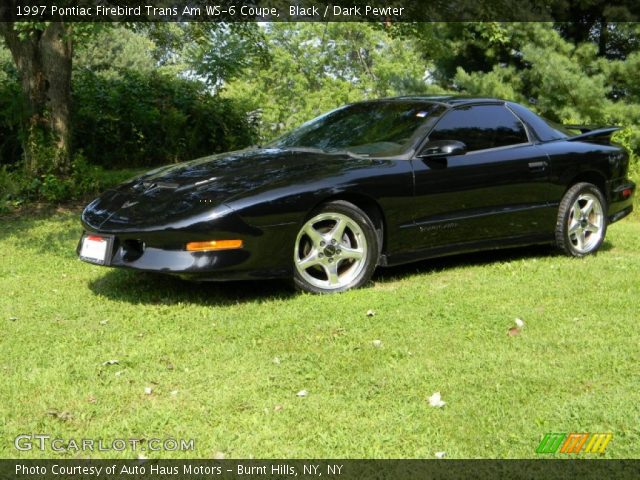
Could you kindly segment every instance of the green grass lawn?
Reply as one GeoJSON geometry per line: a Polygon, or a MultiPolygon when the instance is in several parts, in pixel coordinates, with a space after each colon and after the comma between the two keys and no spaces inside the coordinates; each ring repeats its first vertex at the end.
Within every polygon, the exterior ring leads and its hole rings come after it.
{"type": "MultiPolygon", "coordinates": [[[[284,282],[197,284],[172,278],[97,267],[78,261],[74,251],[80,232],[78,211],[45,213],[0,219],[0,457],[76,457],[78,453],[18,452],[13,447],[14,438],[21,433],[47,434],[67,439],[166,438],[195,439],[195,452],[144,453],[149,457],[212,457],[221,451],[227,458],[405,458],[431,458],[442,450],[451,458],[496,458],[536,457],[535,449],[545,432],[614,432],[605,458],[640,458],[640,335],[638,325],[638,295],[640,288],[640,223],[637,216],[612,226],[601,254],[580,260],[558,256],[543,247],[459,256],[378,272],[371,287],[330,297],[294,294],[284,282]],[[519,336],[506,335],[517,316],[527,324],[519,336]],[[427,397],[440,390],[445,408],[431,408],[427,397]],[[305,398],[295,396],[301,389],[309,392],[305,398]],[[102,365],[115,358],[117,365],[102,365]]],[[[93,457],[132,457],[129,452],[94,452],[93,457]]]]}

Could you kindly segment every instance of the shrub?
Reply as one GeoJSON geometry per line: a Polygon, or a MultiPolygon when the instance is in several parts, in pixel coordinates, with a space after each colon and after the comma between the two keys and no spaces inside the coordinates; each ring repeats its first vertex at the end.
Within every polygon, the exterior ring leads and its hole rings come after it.
{"type": "Polygon", "coordinates": [[[84,70],[74,80],[74,114],[73,118],[74,148],[82,150],[91,163],[110,168],[148,166],[157,165],[186,160],[213,153],[245,147],[253,142],[254,135],[245,111],[237,101],[217,97],[210,94],[201,82],[177,77],[153,71],[145,73],[126,71],[118,78],[107,78],[84,70]]]}
{"type": "Polygon", "coordinates": [[[74,156],[69,174],[62,177],[54,174],[50,171],[45,171],[37,175],[27,175],[19,165],[14,167],[0,166],[0,213],[29,201],[44,201],[55,203],[86,199],[126,180],[140,173],[142,169],[130,169],[108,170],[103,167],[89,164],[85,157],[80,153],[74,156]]]}
{"type": "Polygon", "coordinates": [[[101,76],[88,71],[77,72],[73,82],[72,132],[74,156],[68,175],[60,176],[54,170],[53,154],[32,134],[38,165],[37,174],[27,175],[21,158],[20,131],[25,110],[20,89],[15,73],[8,70],[0,79],[0,211],[27,201],[61,202],[87,197],[118,183],[147,167],[196,158],[208,154],[245,147],[253,142],[254,129],[242,104],[236,100],[218,98],[207,91],[206,86],[200,82],[157,72],[140,72],[126,71],[116,77],[101,76]]]}

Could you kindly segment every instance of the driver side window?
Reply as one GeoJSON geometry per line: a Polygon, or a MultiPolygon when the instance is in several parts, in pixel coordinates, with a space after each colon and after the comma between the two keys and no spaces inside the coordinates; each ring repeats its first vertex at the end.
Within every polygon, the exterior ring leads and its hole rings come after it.
{"type": "Polygon", "coordinates": [[[524,125],[514,114],[505,107],[500,105],[482,105],[458,108],[447,113],[437,124],[429,136],[429,141],[444,140],[454,140],[463,142],[467,147],[467,151],[473,151],[525,143],[529,142],[524,125]]]}

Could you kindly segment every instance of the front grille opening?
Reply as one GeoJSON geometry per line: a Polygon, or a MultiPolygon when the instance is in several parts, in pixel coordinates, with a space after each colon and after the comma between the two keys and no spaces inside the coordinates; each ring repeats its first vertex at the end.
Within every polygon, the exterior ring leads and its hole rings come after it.
{"type": "Polygon", "coordinates": [[[129,239],[122,242],[123,260],[129,262],[134,261],[141,257],[144,251],[144,243],[139,240],[129,239]]]}

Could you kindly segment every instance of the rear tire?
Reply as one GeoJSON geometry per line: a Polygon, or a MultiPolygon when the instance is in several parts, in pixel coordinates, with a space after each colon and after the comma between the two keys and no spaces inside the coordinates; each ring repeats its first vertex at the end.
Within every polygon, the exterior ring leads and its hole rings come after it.
{"type": "Polygon", "coordinates": [[[606,235],[607,223],[607,208],[606,201],[601,191],[592,183],[581,182],[572,186],[565,194],[560,203],[555,232],[556,246],[567,255],[577,257],[582,257],[596,252],[602,244],[606,235]]]}
{"type": "Polygon", "coordinates": [[[378,236],[371,220],[360,208],[346,201],[334,201],[321,206],[312,213],[301,228],[295,241],[293,254],[294,270],[294,285],[299,290],[319,294],[340,292],[360,287],[369,281],[377,265],[379,254],[378,236]]]}

